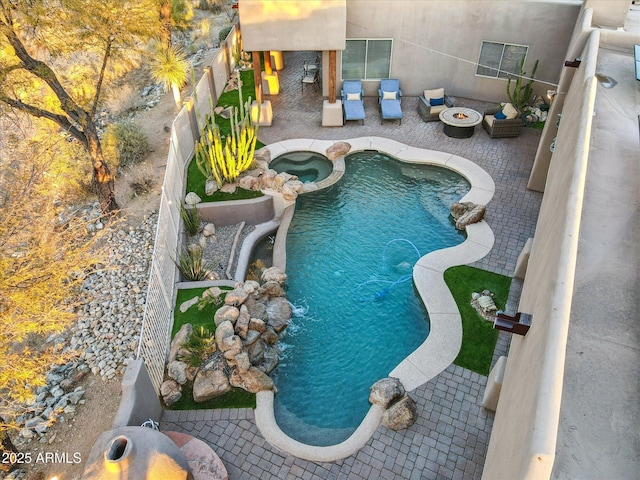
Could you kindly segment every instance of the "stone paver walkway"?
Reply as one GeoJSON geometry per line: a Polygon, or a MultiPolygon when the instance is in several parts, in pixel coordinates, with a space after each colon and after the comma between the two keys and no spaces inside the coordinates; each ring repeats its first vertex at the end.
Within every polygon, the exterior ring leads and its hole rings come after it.
{"type": "MultiPolygon", "coordinates": [[[[160,428],[188,433],[207,442],[222,459],[231,479],[398,479],[480,479],[494,415],[480,406],[487,378],[451,364],[444,372],[410,393],[418,405],[419,420],[410,428],[396,433],[381,425],[366,446],[355,455],[334,463],[320,464],[299,459],[271,447],[256,429],[252,410],[207,410],[182,412],[168,411],[164,413],[160,428]]],[[[417,97],[404,97],[402,101],[403,117],[401,126],[396,121],[381,123],[376,97],[365,97],[366,120],[364,126],[354,121],[343,127],[322,128],[321,123],[322,98],[319,91],[308,87],[301,91],[302,62],[315,56],[313,52],[285,52],[285,69],[280,72],[281,95],[270,97],[274,114],[273,126],[260,128],[259,139],[266,144],[293,138],[343,139],[366,136],[384,136],[413,146],[457,154],[478,164],[492,176],[496,186],[495,196],[488,206],[485,218],[495,233],[496,241],[491,253],[473,265],[486,270],[511,276],[518,256],[527,239],[533,235],[542,194],[526,190],[526,185],[540,136],[540,130],[525,128],[518,138],[491,139],[480,126],[470,139],[455,139],[445,136],[440,122],[423,122],[417,113],[417,97]]],[[[501,331],[493,361],[508,350],[509,335],[501,331]]],[[[490,104],[457,97],[456,104],[481,110],[490,104]]],[[[514,282],[507,311],[515,312],[520,283],[514,282]]]]}

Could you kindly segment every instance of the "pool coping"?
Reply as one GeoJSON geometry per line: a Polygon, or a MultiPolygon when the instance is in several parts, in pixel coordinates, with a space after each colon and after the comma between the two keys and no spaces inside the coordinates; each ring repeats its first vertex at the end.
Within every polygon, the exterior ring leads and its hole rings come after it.
{"type": "MultiPolygon", "coordinates": [[[[428,312],[430,321],[430,332],[426,340],[414,351],[389,373],[390,377],[398,378],[409,392],[430,380],[452,364],[459,352],[462,341],[462,320],[454,299],[444,280],[444,271],[453,266],[466,264],[479,260],[488,254],[493,246],[495,238],[487,222],[484,220],[466,227],[467,238],[462,244],[432,252],[420,258],[414,267],[413,276],[414,283],[428,312]]],[[[337,141],[308,139],[297,139],[285,140],[267,145],[273,159],[287,152],[306,150],[326,155],[326,150],[335,143],[346,142],[352,146],[348,154],[369,150],[381,152],[407,163],[426,164],[448,168],[465,177],[470,184],[470,190],[459,201],[486,205],[491,199],[495,191],[495,185],[490,175],[483,169],[469,160],[453,154],[414,147],[387,138],[371,136],[337,141]]],[[[316,462],[331,462],[353,455],[366,444],[381,423],[385,409],[378,405],[373,405],[355,432],[348,438],[339,444],[321,447],[304,444],[291,438],[280,429],[275,419],[273,391],[258,392],[255,414],[256,424],[263,437],[272,445],[297,457],[316,462]]],[[[295,201],[283,204],[284,211],[274,246],[274,265],[286,270],[286,231],[293,215],[295,201]]],[[[333,174],[323,181],[306,185],[302,193],[328,187],[338,181],[344,173],[344,156],[335,160],[333,174]]]]}

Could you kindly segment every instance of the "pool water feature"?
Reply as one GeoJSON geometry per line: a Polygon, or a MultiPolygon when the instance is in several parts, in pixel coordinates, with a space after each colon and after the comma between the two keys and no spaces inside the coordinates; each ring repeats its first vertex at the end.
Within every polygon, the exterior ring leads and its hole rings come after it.
{"type": "Polygon", "coordinates": [[[284,172],[297,176],[299,180],[305,183],[314,182],[320,182],[329,176],[333,170],[333,162],[323,155],[317,153],[306,151],[300,151],[296,152],[289,152],[279,156],[271,161],[269,167],[279,173],[284,172]]]}
{"type": "Polygon", "coordinates": [[[375,151],[349,155],[346,160],[346,171],[341,181],[326,189],[298,196],[296,210],[287,234],[287,298],[293,303],[295,315],[281,342],[283,352],[280,364],[273,374],[278,390],[274,405],[276,421],[285,434],[303,443],[322,446],[340,443],[355,431],[369,409],[368,397],[370,385],[384,377],[426,339],[429,329],[428,317],[421,301],[413,287],[412,268],[418,259],[432,251],[462,243],[466,236],[455,229],[448,208],[468,191],[470,185],[464,178],[448,169],[402,163],[375,151]]]}

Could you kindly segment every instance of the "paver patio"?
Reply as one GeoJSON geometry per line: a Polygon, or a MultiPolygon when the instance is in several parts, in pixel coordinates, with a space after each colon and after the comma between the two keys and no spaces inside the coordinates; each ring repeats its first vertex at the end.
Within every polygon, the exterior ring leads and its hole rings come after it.
{"type": "MultiPolygon", "coordinates": [[[[480,478],[493,421],[493,413],[480,407],[487,378],[452,364],[443,373],[410,393],[418,405],[419,418],[413,426],[400,432],[392,431],[381,425],[366,446],[355,455],[334,463],[315,463],[299,459],[280,451],[266,443],[256,428],[252,410],[165,411],[160,428],[188,433],[208,443],[220,457],[228,470],[230,479],[373,479],[461,479],[480,478]]],[[[367,136],[387,137],[412,146],[456,154],[478,164],[493,177],[496,189],[485,216],[496,237],[493,250],[473,266],[511,277],[518,256],[527,239],[533,236],[542,194],[527,190],[526,185],[540,136],[540,130],[525,127],[518,138],[492,139],[478,126],[470,139],[447,138],[440,122],[424,123],[417,113],[417,97],[402,97],[403,122],[381,122],[376,97],[365,97],[366,119],[364,125],[352,122],[342,127],[321,128],[322,98],[319,91],[308,87],[301,92],[302,62],[315,56],[315,52],[285,52],[284,57],[285,68],[279,73],[281,84],[280,95],[270,97],[274,113],[273,126],[260,128],[259,139],[266,144],[292,138],[343,139],[367,136]]],[[[509,335],[501,331],[493,361],[508,350],[509,335]]],[[[456,97],[456,104],[473,108],[479,111],[492,104],[456,97]]],[[[515,311],[521,283],[514,280],[507,311],[515,311]]]]}

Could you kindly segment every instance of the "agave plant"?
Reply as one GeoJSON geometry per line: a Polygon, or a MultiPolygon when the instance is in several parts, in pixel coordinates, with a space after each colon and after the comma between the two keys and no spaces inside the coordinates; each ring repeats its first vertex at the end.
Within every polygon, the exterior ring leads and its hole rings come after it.
{"type": "Polygon", "coordinates": [[[533,95],[533,90],[532,86],[539,61],[536,60],[531,74],[526,84],[527,85],[522,85],[522,80],[528,75],[523,71],[524,65],[524,56],[519,65],[519,73],[516,77],[515,82],[512,89],[512,83],[513,77],[508,77],[507,90],[507,94],[510,102],[521,114],[530,103],[533,95]]]}
{"type": "Polygon", "coordinates": [[[202,326],[200,326],[193,329],[191,336],[185,345],[183,351],[188,352],[180,356],[180,359],[193,367],[198,367],[216,350],[215,337],[209,330],[202,326]]]}
{"type": "Polygon", "coordinates": [[[201,224],[201,218],[195,206],[191,206],[187,208],[180,204],[180,215],[184,223],[188,235],[193,236],[197,234],[201,224]]]}
{"type": "Polygon", "coordinates": [[[204,256],[204,247],[199,244],[192,244],[187,247],[182,249],[175,262],[177,267],[184,278],[188,281],[200,281],[208,279],[212,272],[210,263],[205,261],[204,256]]]}

